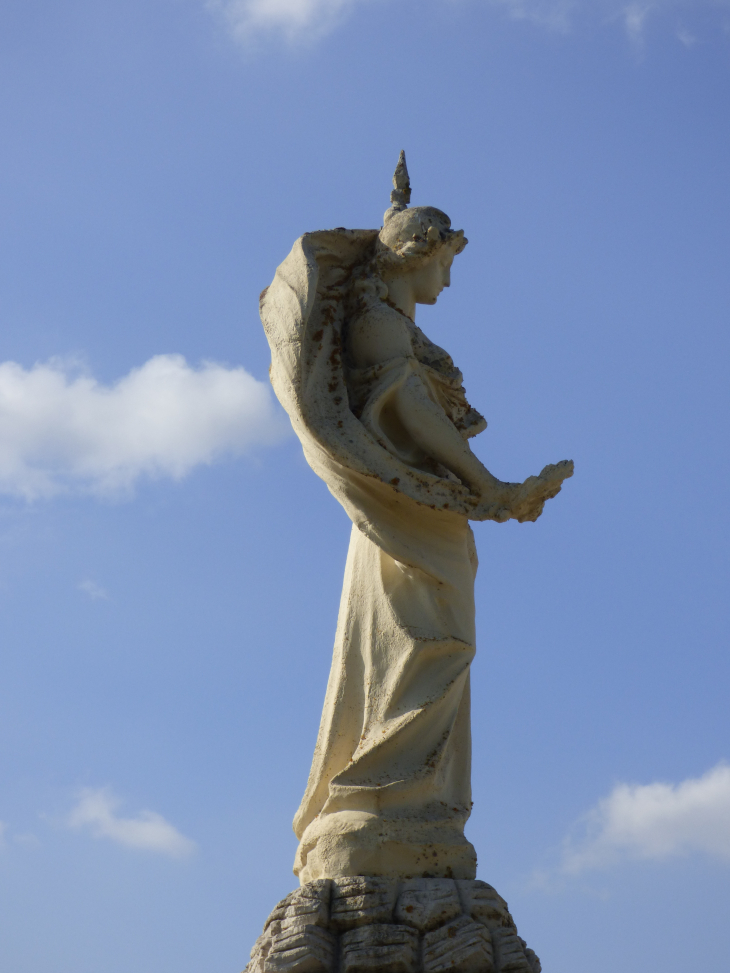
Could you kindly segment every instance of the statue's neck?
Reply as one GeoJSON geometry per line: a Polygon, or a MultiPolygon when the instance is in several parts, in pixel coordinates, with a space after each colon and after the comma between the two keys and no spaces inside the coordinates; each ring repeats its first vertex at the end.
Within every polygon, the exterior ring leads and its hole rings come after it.
{"type": "Polygon", "coordinates": [[[406,316],[415,324],[415,314],[416,304],[413,290],[408,281],[401,278],[395,278],[386,282],[388,290],[388,295],[387,302],[406,316]]]}

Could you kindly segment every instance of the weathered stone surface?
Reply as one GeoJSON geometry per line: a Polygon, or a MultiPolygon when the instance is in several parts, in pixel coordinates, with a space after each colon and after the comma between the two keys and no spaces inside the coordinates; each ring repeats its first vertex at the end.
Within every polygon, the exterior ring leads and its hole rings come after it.
{"type": "Polygon", "coordinates": [[[292,893],[284,912],[284,918],[286,919],[296,916],[306,916],[311,923],[325,928],[329,923],[332,886],[331,880],[318,880],[309,883],[292,893]]]}
{"type": "Polygon", "coordinates": [[[431,930],[457,917],[462,911],[459,895],[454,881],[447,879],[415,879],[402,883],[396,906],[395,921],[411,926],[421,931],[431,930]]]}
{"type": "Polygon", "coordinates": [[[261,963],[268,953],[271,943],[270,937],[263,933],[256,941],[251,950],[249,968],[251,969],[258,968],[261,963]]]}
{"type": "Polygon", "coordinates": [[[278,903],[272,911],[266,921],[264,928],[264,932],[272,922],[282,919],[285,915],[287,907],[293,898],[300,890],[298,889],[291,893],[278,903]]]}
{"type": "Polygon", "coordinates": [[[534,973],[533,968],[527,958],[522,940],[518,936],[515,929],[504,928],[493,933],[493,943],[495,947],[495,954],[496,966],[500,973],[534,973]]]}
{"type": "Polygon", "coordinates": [[[533,973],[541,973],[542,969],[540,960],[536,953],[526,945],[525,941],[520,938],[520,942],[522,943],[526,957],[533,973]]]}
{"type": "Polygon", "coordinates": [[[506,902],[496,891],[493,887],[484,882],[477,880],[469,881],[456,880],[456,885],[460,898],[463,912],[486,924],[491,928],[495,926],[512,927],[514,924],[506,902]]]}
{"type": "Polygon", "coordinates": [[[357,876],[351,878],[311,882],[281,900],[267,921],[263,935],[255,943],[246,973],[541,973],[540,960],[520,939],[504,900],[486,882],[442,879],[411,879],[398,882],[381,878],[357,876]]]}
{"type": "Polygon", "coordinates": [[[423,973],[441,973],[446,970],[455,973],[492,973],[494,968],[492,947],[489,931],[485,926],[466,916],[461,916],[455,920],[424,935],[422,949],[423,973]]]}
{"type": "Polygon", "coordinates": [[[343,933],[340,939],[340,973],[414,973],[417,963],[419,938],[417,932],[405,925],[380,923],[358,927],[343,933]]]}
{"type": "Polygon", "coordinates": [[[337,929],[342,931],[370,923],[386,923],[392,921],[398,887],[396,881],[385,879],[356,877],[336,880],[333,884],[331,904],[331,923],[337,929]]]}
{"type": "Polygon", "coordinates": [[[303,916],[296,916],[282,921],[278,930],[272,937],[270,948],[266,956],[262,958],[260,967],[263,973],[328,973],[334,968],[336,938],[333,934],[311,923],[303,916]]]}

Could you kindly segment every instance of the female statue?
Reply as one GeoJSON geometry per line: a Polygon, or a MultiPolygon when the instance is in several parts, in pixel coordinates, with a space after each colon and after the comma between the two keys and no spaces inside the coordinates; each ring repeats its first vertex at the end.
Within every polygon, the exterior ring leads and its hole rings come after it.
{"type": "Polygon", "coordinates": [[[462,832],[471,810],[469,668],[475,651],[474,583],[477,561],[469,520],[534,521],[572,473],[572,462],[563,462],[520,484],[496,480],[472,452],[468,441],[487,427],[484,418],[466,401],[461,374],[447,353],[429,340],[415,324],[415,304],[434,304],[443,288],[449,286],[451,264],[468,242],[441,210],[409,206],[411,189],[402,152],[382,230],[338,230],[310,233],[299,239],[261,299],[261,315],[272,350],[271,382],[302,443],[306,458],[353,520],[331,672],[309,782],[293,826],[300,842],[294,869],[301,882],[348,876],[475,878],[476,854],[462,832]]]}

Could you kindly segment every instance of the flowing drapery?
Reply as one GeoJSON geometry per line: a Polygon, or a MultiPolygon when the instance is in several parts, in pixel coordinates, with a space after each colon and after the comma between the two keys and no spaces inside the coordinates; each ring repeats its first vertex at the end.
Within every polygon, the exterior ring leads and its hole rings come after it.
{"type": "Polygon", "coordinates": [[[422,354],[387,361],[370,376],[348,376],[342,349],[350,274],[371,252],[378,232],[337,230],[308,234],[299,239],[261,299],[261,315],[272,352],[271,380],[276,393],[288,413],[309,462],[353,520],[331,672],[309,782],[294,823],[300,842],[295,867],[301,881],[347,875],[438,875],[473,878],[477,859],[462,830],[471,808],[470,771],[469,668],[475,649],[473,586],[477,562],[468,517],[476,502],[470,491],[444,469],[441,474],[409,460],[407,445],[393,445],[381,420],[396,387],[416,373],[457,424],[465,410],[449,413],[449,402],[458,400],[460,374],[441,375],[422,354]],[[360,388],[361,402],[353,403],[353,387],[360,388]]]}

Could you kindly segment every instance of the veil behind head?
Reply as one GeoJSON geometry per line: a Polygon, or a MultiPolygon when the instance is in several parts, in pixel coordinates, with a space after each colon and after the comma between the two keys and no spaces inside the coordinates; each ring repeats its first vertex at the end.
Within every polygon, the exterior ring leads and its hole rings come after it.
{"type": "MultiPolygon", "coordinates": [[[[454,514],[469,517],[477,501],[463,484],[412,467],[380,445],[350,409],[343,359],[342,332],[352,271],[372,255],[379,231],[337,229],[306,234],[297,241],[288,257],[278,268],[272,285],[262,294],[260,312],[272,353],[270,376],[277,397],[289,415],[308,462],[361,530],[396,558],[418,566],[421,557],[405,535],[396,540],[403,504],[412,516],[416,504],[425,520],[452,519],[454,514]]],[[[439,532],[438,526],[430,522],[427,532],[439,532]]]]}

